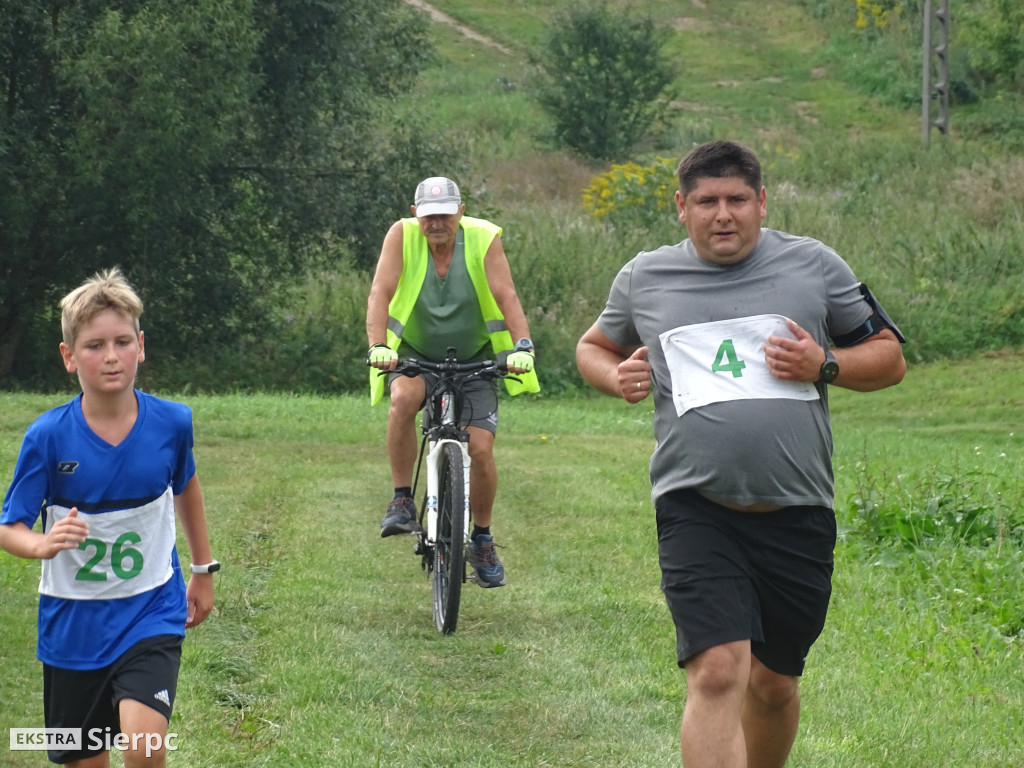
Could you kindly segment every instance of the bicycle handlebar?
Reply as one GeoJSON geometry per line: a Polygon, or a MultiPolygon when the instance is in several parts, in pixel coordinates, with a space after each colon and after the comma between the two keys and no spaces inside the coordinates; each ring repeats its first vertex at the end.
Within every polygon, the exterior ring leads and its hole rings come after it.
{"type": "Polygon", "coordinates": [[[477,374],[484,378],[503,378],[509,375],[507,367],[489,359],[481,361],[462,363],[450,360],[438,363],[412,358],[406,358],[399,361],[394,369],[381,373],[392,373],[412,377],[428,372],[451,375],[461,373],[470,373],[477,374]]]}
{"type": "Polygon", "coordinates": [[[441,378],[454,378],[456,374],[473,374],[485,379],[509,378],[518,381],[514,375],[510,374],[506,365],[491,359],[471,362],[458,362],[455,356],[455,349],[449,346],[446,359],[442,362],[436,362],[413,358],[406,358],[398,360],[394,368],[380,371],[378,375],[398,374],[408,377],[415,377],[427,372],[441,374],[441,378]]]}

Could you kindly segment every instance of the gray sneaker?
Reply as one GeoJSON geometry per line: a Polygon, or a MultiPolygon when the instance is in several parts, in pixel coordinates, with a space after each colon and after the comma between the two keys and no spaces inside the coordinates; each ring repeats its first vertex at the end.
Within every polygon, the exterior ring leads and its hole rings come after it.
{"type": "Polygon", "coordinates": [[[386,537],[403,533],[411,533],[419,529],[416,507],[411,497],[396,497],[389,503],[386,514],[381,524],[381,536],[386,537]]]}
{"type": "Polygon", "coordinates": [[[480,586],[484,588],[490,588],[504,586],[506,582],[504,569],[496,553],[496,546],[491,535],[481,535],[474,539],[470,539],[467,546],[467,559],[473,570],[470,578],[480,586]]]}

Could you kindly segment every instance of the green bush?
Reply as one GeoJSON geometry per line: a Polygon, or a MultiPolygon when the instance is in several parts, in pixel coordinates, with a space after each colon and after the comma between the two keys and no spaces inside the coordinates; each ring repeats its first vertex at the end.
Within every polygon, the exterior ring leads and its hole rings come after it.
{"type": "Polygon", "coordinates": [[[976,0],[958,9],[957,17],[958,38],[962,43],[978,76],[987,82],[1004,85],[1020,95],[1024,88],[1024,40],[1021,35],[1024,24],[1024,6],[1017,0],[976,0]]]}
{"type": "Polygon", "coordinates": [[[977,102],[970,110],[956,115],[956,126],[959,132],[968,137],[991,140],[1007,152],[1024,153],[1024,99],[1020,94],[1006,93],[997,93],[977,102]]]}
{"type": "Polygon", "coordinates": [[[282,392],[332,394],[363,391],[367,383],[365,318],[367,298],[372,275],[352,266],[350,260],[337,255],[334,268],[321,270],[296,283],[282,283],[275,289],[279,296],[279,307],[270,313],[262,332],[238,332],[232,345],[220,345],[215,348],[191,350],[187,360],[175,359],[147,337],[148,358],[140,370],[140,383],[145,387],[156,386],[165,391],[208,392],[282,392]]]}
{"type": "Polygon", "coordinates": [[[669,31],[655,26],[650,18],[638,18],[628,11],[612,12],[605,4],[577,5],[556,16],[534,62],[542,72],[537,84],[536,99],[554,122],[554,139],[562,146],[570,148],[591,159],[600,160],[622,159],[648,131],[661,114],[663,97],[674,76],[661,49],[669,37],[669,31]]]}
{"type": "MultiPolygon", "coordinates": [[[[986,443],[985,416],[976,416],[975,426],[978,432],[975,441],[944,456],[929,455],[929,462],[923,466],[916,462],[913,444],[903,446],[907,453],[887,454],[865,446],[855,459],[849,456],[839,461],[845,490],[837,493],[835,509],[844,530],[876,545],[915,548],[935,544],[1006,547],[1019,548],[1024,541],[1024,494],[1016,481],[1015,463],[1019,459],[1011,448],[1014,435],[1012,429],[994,428],[1000,436],[995,448],[986,443]]],[[[942,405],[948,414],[956,413],[957,405],[947,402],[942,405]]],[[[948,387],[940,375],[936,388],[948,387]]],[[[962,378],[950,376],[949,381],[960,384],[962,378]]],[[[925,429],[932,427],[910,418],[925,429]]],[[[862,414],[857,423],[867,418],[862,414]]]]}

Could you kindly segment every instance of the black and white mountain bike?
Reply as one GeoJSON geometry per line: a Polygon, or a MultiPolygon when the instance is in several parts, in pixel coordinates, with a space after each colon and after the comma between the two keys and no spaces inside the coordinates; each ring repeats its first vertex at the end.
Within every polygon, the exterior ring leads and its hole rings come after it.
{"type": "Polygon", "coordinates": [[[423,440],[420,447],[413,493],[415,499],[424,458],[426,467],[426,490],[419,508],[419,518],[414,553],[422,557],[422,568],[428,572],[432,581],[433,615],[437,629],[444,634],[454,634],[457,625],[462,587],[466,580],[466,550],[470,521],[470,457],[468,449],[469,435],[459,418],[463,411],[465,383],[472,379],[493,380],[510,376],[506,367],[493,360],[461,363],[455,358],[455,349],[449,348],[445,362],[437,363],[409,358],[401,359],[392,371],[383,371],[381,375],[396,374],[412,377],[427,374],[428,389],[422,422],[423,440]]]}

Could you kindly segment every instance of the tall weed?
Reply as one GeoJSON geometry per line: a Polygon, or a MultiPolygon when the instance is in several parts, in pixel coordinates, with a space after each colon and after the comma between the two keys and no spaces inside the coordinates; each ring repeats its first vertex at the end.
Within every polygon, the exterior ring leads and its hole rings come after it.
{"type": "Polygon", "coordinates": [[[930,468],[927,477],[916,477],[911,473],[875,474],[862,462],[855,466],[857,490],[841,505],[837,502],[837,512],[843,516],[849,528],[869,542],[910,547],[925,547],[937,542],[1001,548],[1004,544],[1018,548],[1024,541],[1024,512],[1020,507],[1024,494],[999,474],[981,469],[963,470],[957,467],[930,468]]]}

